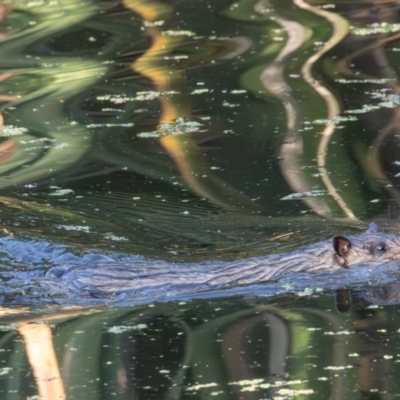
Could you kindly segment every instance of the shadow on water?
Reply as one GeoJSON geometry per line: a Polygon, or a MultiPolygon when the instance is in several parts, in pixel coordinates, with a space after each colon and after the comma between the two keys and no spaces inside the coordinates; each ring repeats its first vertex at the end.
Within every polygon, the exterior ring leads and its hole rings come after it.
{"type": "Polygon", "coordinates": [[[338,235],[356,234],[366,229],[367,221],[375,220],[389,232],[399,234],[399,92],[400,16],[398,3],[383,1],[336,2],[292,0],[187,1],[101,0],[13,1],[0,1],[0,211],[1,336],[0,392],[3,399],[125,398],[150,399],[280,399],[295,398],[336,399],[386,399],[400,396],[396,377],[399,371],[398,265],[394,262],[369,269],[364,265],[313,275],[299,273],[274,282],[192,295],[176,293],[165,300],[121,298],[117,302],[94,298],[75,304],[39,291],[36,281],[54,267],[65,268],[76,262],[88,270],[110,260],[138,266],[169,262],[203,262],[215,269],[224,263],[288,251],[338,235]]]}

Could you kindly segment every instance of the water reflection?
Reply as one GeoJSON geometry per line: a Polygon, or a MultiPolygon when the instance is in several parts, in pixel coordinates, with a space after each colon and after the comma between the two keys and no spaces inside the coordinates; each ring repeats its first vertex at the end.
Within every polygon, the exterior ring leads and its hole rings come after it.
{"type": "MultiPolygon", "coordinates": [[[[146,243],[162,236],[170,248],[178,237],[182,246],[201,246],[210,242],[195,233],[188,233],[194,218],[201,223],[211,214],[231,214],[232,220],[247,215],[273,215],[277,212],[291,217],[309,211],[333,219],[345,217],[348,221],[372,216],[385,208],[384,202],[371,204],[377,183],[389,184],[388,179],[378,155],[387,139],[386,128],[373,141],[371,151],[357,145],[357,160],[347,155],[352,146],[343,144],[341,129],[354,130],[340,92],[330,87],[329,80],[332,76],[339,82],[337,75],[360,75],[348,64],[369,51],[368,46],[349,55],[349,50],[361,37],[356,29],[348,30],[358,15],[353,7],[350,14],[342,4],[340,16],[335,10],[298,1],[294,15],[291,3],[257,2],[250,6],[247,2],[221,3],[217,11],[207,3],[185,6],[180,3],[141,2],[131,0],[119,5],[85,3],[83,7],[69,0],[61,4],[31,3],[27,12],[17,1],[4,15],[5,33],[0,50],[9,56],[3,58],[3,113],[6,118],[3,135],[1,166],[4,211],[9,212],[9,207],[23,207],[24,214],[32,222],[31,210],[35,209],[50,219],[66,218],[60,233],[60,241],[92,243],[104,248],[112,246],[118,250],[146,253],[146,243]],[[359,177],[365,164],[372,172],[370,189],[359,177]],[[189,15],[194,7],[209,17],[207,25],[189,15]],[[171,226],[184,224],[185,228],[168,232],[171,226]],[[167,230],[152,220],[166,220],[167,230]],[[338,169],[337,160],[347,167],[338,169]],[[144,238],[136,247],[137,236],[144,238]]],[[[47,235],[45,227],[35,222],[35,231],[47,235]]],[[[25,223],[15,231],[29,233],[25,223]]],[[[374,47],[388,44],[388,35],[374,47]]],[[[373,42],[376,29],[366,36],[373,42]]],[[[225,246],[230,247],[228,238],[222,234],[225,246]]],[[[371,23],[364,15],[364,27],[371,23]]],[[[397,191],[390,189],[394,199],[397,191]]],[[[378,113],[387,109],[382,105],[378,113]]]]}
{"type": "MultiPolygon", "coordinates": [[[[165,248],[208,246],[210,240],[201,233],[189,231],[194,224],[207,225],[210,215],[229,216],[234,220],[257,215],[268,217],[277,213],[291,217],[310,212],[334,220],[358,221],[382,212],[386,205],[378,185],[389,185],[390,162],[385,164],[379,155],[393,135],[392,124],[376,125],[368,143],[351,142],[354,130],[355,111],[346,106],[348,95],[340,91],[345,78],[358,77],[352,87],[377,85],[386,90],[390,81],[371,84],[370,79],[383,77],[372,69],[362,75],[362,66],[350,64],[361,57],[373,57],[379,47],[382,61],[386,45],[397,37],[395,24],[377,40],[377,26],[359,9],[342,4],[336,8],[299,1],[278,3],[267,1],[210,4],[206,3],[186,5],[179,2],[146,2],[131,0],[119,4],[86,2],[82,5],[68,0],[61,3],[32,2],[26,7],[15,1],[3,14],[4,34],[0,47],[3,69],[1,88],[4,94],[2,111],[6,121],[2,131],[4,138],[0,150],[1,202],[5,212],[21,208],[27,221],[12,229],[16,233],[32,233],[28,225],[35,224],[35,234],[49,235],[41,219],[66,221],[58,224],[60,242],[94,244],[99,247],[144,254],[155,252],[165,258],[165,248]],[[207,16],[207,24],[192,16],[194,10],[207,16]],[[166,243],[155,249],[146,244],[161,239],[166,243]],[[359,40],[376,44],[359,49],[359,40]]],[[[381,100],[378,110],[365,110],[358,122],[389,109],[381,100]]],[[[242,243],[260,241],[242,226],[233,242],[245,231],[242,243]]],[[[229,235],[219,235],[224,248],[231,247],[229,235]]],[[[396,189],[390,187],[390,197],[397,200],[396,189]]],[[[384,20],[387,6],[381,5],[380,14],[384,20]]],[[[306,222],[301,229],[307,236],[306,222]]],[[[358,99],[364,98],[357,90],[358,99]]]]}
{"type": "MultiPolygon", "coordinates": [[[[19,398],[40,395],[43,399],[87,397],[92,398],[115,396],[119,398],[164,399],[207,398],[211,396],[224,399],[287,398],[298,396],[318,395],[318,398],[342,399],[359,398],[362,394],[384,398],[386,393],[395,394],[398,389],[396,381],[389,378],[397,372],[397,308],[370,305],[364,300],[356,302],[348,313],[336,313],[332,295],[307,298],[277,297],[271,301],[249,297],[232,297],[228,299],[157,303],[149,306],[106,310],[97,309],[68,311],[47,309],[36,315],[13,316],[10,310],[4,310],[0,348],[4,352],[0,390],[4,399],[19,398]],[[23,379],[24,374],[33,378],[23,379]]],[[[363,292],[356,292],[355,298],[362,298],[363,292]]]]}

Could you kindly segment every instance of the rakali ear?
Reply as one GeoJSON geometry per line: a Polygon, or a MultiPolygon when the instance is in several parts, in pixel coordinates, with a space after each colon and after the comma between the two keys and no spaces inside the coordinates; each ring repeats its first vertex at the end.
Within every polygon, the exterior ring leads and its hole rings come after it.
{"type": "Polygon", "coordinates": [[[374,222],[371,222],[368,227],[367,232],[368,233],[375,233],[379,231],[378,225],[374,222]]]}
{"type": "Polygon", "coordinates": [[[340,236],[335,236],[333,239],[333,246],[336,254],[336,258],[340,265],[347,268],[348,267],[347,263],[347,259],[351,249],[351,243],[347,238],[340,236]]]}

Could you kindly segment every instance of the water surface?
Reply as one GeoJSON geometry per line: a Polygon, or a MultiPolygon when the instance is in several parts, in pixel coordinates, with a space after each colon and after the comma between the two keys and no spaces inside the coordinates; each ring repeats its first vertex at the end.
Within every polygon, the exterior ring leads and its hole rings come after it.
{"type": "Polygon", "coordinates": [[[399,5],[393,2],[337,2],[286,0],[143,1],[16,0],[0,2],[0,207],[2,291],[2,321],[0,389],[4,399],[108,398],[169,399],[203,398],[272,399],[295,398],[336,399],[382,399],[399,397],[396,380],[398,355],[397,278],[395,264],[389,285],[363,282],[359,274],[357,284],[319,279],[310,286],[297,276],[281,284],[165,301],[72,307],[50,297],[33,304],[8,304],[7,274],[15,270],[39,272],[70,257],[93,254],[181,261],[230,260],[292,250],[303,244],[365,230],[368,221],[376,221],[390,232],[398,233],[399,176],[399,99],[398,70],[400,50],[399,5]]]}

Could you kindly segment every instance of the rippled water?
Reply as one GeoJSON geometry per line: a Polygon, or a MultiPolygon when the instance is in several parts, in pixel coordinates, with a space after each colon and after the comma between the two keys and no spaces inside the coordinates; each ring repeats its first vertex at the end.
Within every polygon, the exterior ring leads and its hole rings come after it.
{"type": "MultiPolygon", "coordinates": [[[[0,2],[0,210],[2,287],[11,271],[39,273],[72,257],[99,254],[103,257],[146,257],[172,261],[230,260],[286,251],[336,235],[361,232],[372,219],[397,234],[400,196],[399,119],[400,8],[396,2],[334,2],[293,0],[193,1],[146,1],[17,0],[0,2]]],[[[281,285],[241,289],[156,303],[120,304],[114,308],[93,305],[91,309],[64,306],[50,297],[29,307],[3,304],[1,325],[0,390],[4,399],[112,398],[165,399],[196,398],[273,399],[300,398],[331,399],[384,399],[397,397],[398,334],[396,264],[390,285],[362,285],[362,273],[352,272],[358,285],[332,283],[319,277],[310,288],[299,275],[281,285]]],[[[0,299],[7,301],[7,288],[0,299]]]]}
{"type": "Polygon", "coordinates": [[[278,297],[271,302],[260,297],[232,297],[218,301],[200,300],[161,303],[131,308],[58,311],[55,315],[49,311],[38,318],[31,314],[21,315],[24,310],[14,310],[19,316],[4,316],[0,341],[2,356],[0,391],[3,399],[32,398],[39,392],[47,399],[66,398],[175,399],[268,399],[305,398],[328,399],[395,398],[400,394],[400,388],[396,377],[399,372],[399,336],[398,307],[371,305],[363,293],[354,293],[354,308],[346,313],[338,313],[333,295],[292,298],[288,296],[278,297]],[[51,376],[50,383],[42,378],[51,376]]]}

